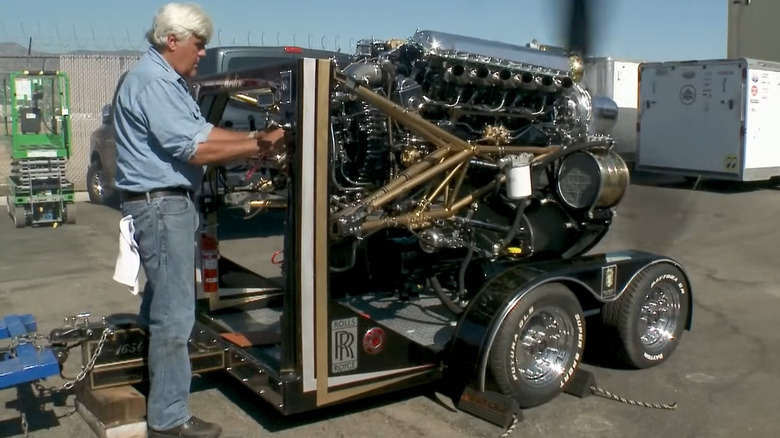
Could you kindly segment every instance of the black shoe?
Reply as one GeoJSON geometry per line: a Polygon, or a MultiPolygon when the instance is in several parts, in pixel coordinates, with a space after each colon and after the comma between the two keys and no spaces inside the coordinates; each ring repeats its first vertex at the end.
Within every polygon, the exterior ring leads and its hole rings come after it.
{"type": "Polygon", "coordinates": [[[222,431],[221,427],[216,424],[206,422],[196,417],[192,416],[190,419],[180,426],[166,430],[155,430],[149,427],[147,437],[150,438],[166,438],[170,437],[187,438],[215,438],[219,437],[222,431]]]}

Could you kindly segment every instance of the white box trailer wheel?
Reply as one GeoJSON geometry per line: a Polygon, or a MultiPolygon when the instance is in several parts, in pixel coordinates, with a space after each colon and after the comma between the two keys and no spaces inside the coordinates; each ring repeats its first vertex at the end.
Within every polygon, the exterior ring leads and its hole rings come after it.
{"type": "Polygon", "coordinates": [[[725,180],[748,181],[764,180],[780,175],[780,124],[776,121],[780,110],[780,63],[744,58],[734,59],[642,63],[639,68],[639,92],[638,139],[636,169],[642,171],[699,176],[725,180]]]}

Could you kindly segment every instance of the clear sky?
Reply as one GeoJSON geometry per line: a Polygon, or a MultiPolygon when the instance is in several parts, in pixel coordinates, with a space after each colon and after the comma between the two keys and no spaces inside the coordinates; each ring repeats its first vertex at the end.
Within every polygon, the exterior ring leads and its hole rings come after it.
{"type": "MultiPolygon", "coordinates": [[[[211,44],[291,45],[352,51],[355,40],[366,37],[399,38],[410,36],[417,28],[443,31],[520,44],[536,39],[545,44],[558,44],[561,30],[556,22],[559,0],[437,0],[350,0],[279,0],[200,0],[200,4],[210,13],[219,32],[211,44]]],[[[600,0],[599,21],[599,40],[594,46],[595,55],[640,60],[708,59],[725,57],[727,30],[727,0],[600,0]]],[[[80,49],[145,49],[142,37],[156,10],[166,0],[38,0],[31,2],[0,0],[3,10],[0,20],[0,41],[15,41],[25,46],[31,36],[36,50],[53,52],[80,49]]]]}

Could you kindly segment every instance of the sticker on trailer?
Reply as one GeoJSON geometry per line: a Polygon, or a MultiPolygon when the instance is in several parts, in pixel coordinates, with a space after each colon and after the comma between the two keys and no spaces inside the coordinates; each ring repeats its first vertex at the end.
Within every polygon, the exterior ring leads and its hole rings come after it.
{"type": "Polygon", "coordinates": [[[616,295],[616,275],[617,265],[611,265],[602,267],[601,294],[602,298],[610,298],[616,295]]]}
{"type": "Polygon", "coordinates": [[[696,88],[690,84],[686,84],[681,88],[680,93],[680,100],[683,104],[687,105],[691,105],[696,101],[697,93],[696,88]]]}
{"type": "Polygon", "coordinates": [[[345,318],[331,321],[331,341],[332,345],[331,370],[334,373],[341,373],[356,370],[358,366],[357,353],[357,341],[358,317],[345,318]]]}
{"type": "Polygon", "coordinates": [[[736,155],[734,154],[729,154],[725,156],[724,161],[724,168],[728,170],[732,170],[737,168],[738,163],[738,159],[736,155]]]}

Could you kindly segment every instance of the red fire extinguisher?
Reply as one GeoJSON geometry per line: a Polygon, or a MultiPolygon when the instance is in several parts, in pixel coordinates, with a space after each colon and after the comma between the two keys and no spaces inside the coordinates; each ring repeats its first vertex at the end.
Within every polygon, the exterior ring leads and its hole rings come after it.
{"type": "Polygon", "coordinates": [[[218,281],[218,263],[219,255],[217,239],[213,236],[206,232],[203,232],[201,242],[202,273],[203,291],[207,293],[217,293],[219,288],[218,281]]]}

